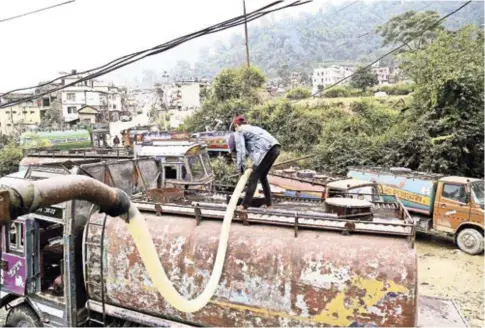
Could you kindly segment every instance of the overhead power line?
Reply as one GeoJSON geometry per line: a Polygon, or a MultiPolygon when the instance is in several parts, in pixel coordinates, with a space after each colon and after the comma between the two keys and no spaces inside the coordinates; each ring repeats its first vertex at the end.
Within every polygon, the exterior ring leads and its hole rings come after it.
{"type": "Polygon", "coordinates": [[[337,14],[352,6],[353,5],[357,4],[360,0],[356,0],[358,1],[354,1],[349,4],[346,5],[342,8],[341,8],[334,13],[337,14]]]}
{"type": "Polygon", "coordinates": [[[81,82],[95,78],[113,71],[133,63],[149,56],[152,56],[168,50],[188,41],[200,37],[204,35],[211,34],[243,24],[245,21],[249,22],[260,18],[271,13],[284,9],[299,6],[311,2],[311,0],[296,0],[286,5],[277,8],[269,9],[270,8],[283,3],[285,1],[279,0],[245,15],[241,15],[198,31],[170,41],[152,48],[126,55],[111,61],[108,63],[99,67],[85,71],[71,74],[67,74],[45,83],[34,86],[12,90],[1,95],[0,98],[17,91],[23,91],[49,85],[57,81],[67,77],[76,76],[80,74],[90,74],[73,82],[30,96],[11,101],[0,105],[0,108],[4,108],[39,98],[43,96],[66,88],[77,84],[81,82]]]}
{"type": "MultiPolygon", "coordinates": [[[[344,45],[353,40],[359,39],[368,35],[375,33],[375,31],[376,30],[372,29],[367,32],[362,34],[357,35],[356,37],[349,40],[347,40],[337,45],[339,47],[344,45]]],[[[416,12],[419,12],[427,8],[433,4],[432,1],[424,6],[416,10],[416,12]]],[[[384,25],[388,23],[391,20],[387,20],[389,21],[379,25],[384,25]]]]}
{"type": "MultiPolygon", "coordinates": [[[[431,29],[435,27],[440,24],[444,20],[458,12],[471,3],[473,1],[469,1],[464,4],[453,11],[444,16],[428,27],[422,31],[412,39],[393,49],[372,62],[366,66],[361,69],[366,69],[370,67],[385,57],[399,50],[418,38],[431,29]]],[[[318,91],[307,98],[310,98],[320,94],[325,91],[333,87],[350,78],[357,73],[357,71],[342,79],[341,79],[328,87],[318,91]]]]}
{"type": "Polygon", "coordinates": [[[72,0],[50,6],[42,8],[32,11],[28,12],[18,15],[2,19],[0,19],[0,23],[13,20],[19,18],[23,17],[36,13],[44,11],[58,7],[64,5],[75,2],[75,0],[72,0]]]}

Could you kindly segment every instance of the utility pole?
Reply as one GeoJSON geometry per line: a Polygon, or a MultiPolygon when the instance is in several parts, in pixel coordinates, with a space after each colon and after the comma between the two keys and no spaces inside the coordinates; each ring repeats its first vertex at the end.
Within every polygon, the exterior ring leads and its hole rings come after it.
{"type": "Polygon", "coordinates": [[[249,49],[248,42],[248,35],[247,24],[246,11],[245,0],[243,0],[243,10],[245,18],[244,20],[245,32],[245,38],[246,44],[245,42],[246,48],[246,56],[248,68],[250,67],[249,49]]]}

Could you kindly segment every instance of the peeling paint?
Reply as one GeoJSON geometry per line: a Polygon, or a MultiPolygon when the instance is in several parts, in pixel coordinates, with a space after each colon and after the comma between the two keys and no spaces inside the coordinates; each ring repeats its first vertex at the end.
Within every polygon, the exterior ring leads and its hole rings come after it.
{"type": "MultiPolygon", "coordinates": [[[[108,220],[105,235],[105,265],[106,299],[107,303],[158,316],[182,320],[198,325],[211,326],[283,326],[287,327],[308,326],[414,326],[416,322],[416,254],[404,238],[366,235],[343,236],[335,232],[301,230],[297,239],[290,228],[233,224],[223,274],[216,293],[210,303],[200,311],[190,314],[178,312],[164,301],[153,286],[130,236],[121,220],[108,220]]],[[[146,220],[162,263],[175,288],[185,297],[189,299],[196,297],[202,292],[211,274],[217,247],[220,222],[204,220],[197,226],[192,218],[146,215],[146,220]]],[[[100,255],[99,248],[87,245],[86,255],[88,260],[87,281],[99,274],[100,255]]],[[[99,240],[100,229],[89,229],[86,241],[99,240]]],[[[92,288],[89,295],[96,300],[100,301],[100,288],[92,288]]]]}

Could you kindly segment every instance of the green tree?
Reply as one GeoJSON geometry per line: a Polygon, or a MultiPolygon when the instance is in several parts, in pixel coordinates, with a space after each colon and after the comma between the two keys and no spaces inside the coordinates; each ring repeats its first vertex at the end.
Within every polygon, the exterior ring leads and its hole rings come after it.
{"type": "Polygon", "coordinates": [[[449,32],[443,31],[439,33],[435,42],[427,48],[401,55],[402,63],[400,67],[405,74],[411,77],[416,83],[416,97],[425,102],[430,99],[432,103],[436,103],[438,94],[445,82],[451,79],[458,79],[462,77],[479,78],[475,81],[479,84],[479,89],[483,89],[484,33],[480,28],[470,25],[455,32],[449,32]]]}
{"type": "Polygon", "coordinates": [[[282,65],[278,70],[278,76],[281,80],[282,85],[285,87],[287,87],[290,83],[290,72],[289,67],[286,63],[285,65],[282,65]]]}
{"type": "Polygon", "coordinates": [[[223,122],[221,129],[228,129],[232,118],[236,115],[244,113],[252,106],[260,103],[258,92],[264,83],[266,79],[259,69],[252,67],[242,66],[238,68],[223,69],[215,79],[212,88],[212,92],[208,94],[200,110],[195,113],[184,121],[184,127],[188,132],[203,131],[214,124],[218,120],[223,122]]]}
{"type": "Polygon", "coordinates": [[[377,84],[378,84],[378,79],[376,74],[372,72],[371,68],[369,67],[367,68],[358,68],[354,75],[351,78],[351,86],[355,88],[361,89],[365,92],[367,89],[372,87],[377,84]]]}
{"type": "Polygon", "coordinates": [[[383,46],[392,45],[399,45],[403,43],[409,42],[408,47],[409,50],[414,50],[421,49],[432,43],[437,36],[439,32],[444,30],[444,26],[440,25],[432,26],[440,19],[440,14],[435,11],[426,11],[422,12],[408,11],[400,15],[395,16],[386,23],[378,27],[376,30],[383,38],[383,46]],[[423,30],[427,30],[424,34],[418,37],[418,36],[423,30]],[[410,42],[410,41],[416,38],[414,41],[410,42]]]}
{"type": "Polygon", "coordinates": [[[49,108],[45,110],[40,122],[39,127],[44,128],[52,128],[54,129],[59,128],[64,124],[61,112],[61,107],[60,100],[56,100],[51,103],[51,105],[49,108]]]}
{"type": "Polygon", "coordinates": [[[14,172],[18,171],[18,166],[23,156],[23,153],[20,147],[12,140],[7,144],[0,151],[0,176],[4,176],[14,172]]]}
{"type": "Polygon", "coordinates": [[[295,100],[303,99],[307,98],[311,96],[311,92],[309,89],[301,87],[297,87],[289,91],[286,96],[288,99],[295,100]]]}

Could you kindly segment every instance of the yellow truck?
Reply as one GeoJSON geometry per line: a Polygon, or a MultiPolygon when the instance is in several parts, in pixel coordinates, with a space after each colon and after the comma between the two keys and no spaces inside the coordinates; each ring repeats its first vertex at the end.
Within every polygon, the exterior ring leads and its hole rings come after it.
{"type": "Polygon", "coordinates": [[[447,235],[453,238],[455,242],[462,251],[472,255],[482,253],[484,248],[484,181],[479,179],[466,177],[450,176],[418,172],[403,168],[362,168],[350,167],[348,173],[348,178],[375,183],[377,192],[382,194],[384,199],[397,195],[404,205],[417,221],[418,230],[434,234],[447,235]]]}

